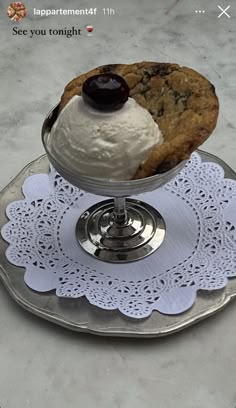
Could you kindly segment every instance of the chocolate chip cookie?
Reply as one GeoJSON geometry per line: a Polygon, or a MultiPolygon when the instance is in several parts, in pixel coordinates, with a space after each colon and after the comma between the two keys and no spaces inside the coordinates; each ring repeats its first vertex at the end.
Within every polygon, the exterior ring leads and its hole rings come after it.
{"type": "Polygon", "coordinates": [[[103,73],[114,73],[123,77],[128,84],[130,91],[130,97],[134,98],[140,105],[148,110],[159,127],[164,139],[164,143],[154,148],[146,161],[138,168],[134,178],[142,178],[166,171],[176,165],[183,160],[188,159],[193,151],[197,149],[212,133],[216,125],[219,109],[219,105],[214,86],[204,77],[192,69],[169,63],[145,62],[129,64],[115,64],[102,66],[94,69],[73,79],[65,88],[60,103],[60,111],[74,95],[80,95],[83,82],[90,76],[103,73]]]}

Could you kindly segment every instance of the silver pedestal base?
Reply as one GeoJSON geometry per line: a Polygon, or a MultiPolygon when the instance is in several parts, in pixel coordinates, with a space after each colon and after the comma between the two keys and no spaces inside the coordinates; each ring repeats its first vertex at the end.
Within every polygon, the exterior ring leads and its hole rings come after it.
{"type": "Polygon", "coordinates": [[[126,199],[126,213],[121,215],[116,213],[113,200],[107,200],[99,203],[91,207],[83,213],[78,221],[76,228],[76,233],[78,241],[83,249],[91,255],[100,260],[115,263],[119,263],[135,261],[143,258],[154,252],[162,244],[165,234],[165,224],[163,219],[159,212],[149,205],[141,201],[132,199],[126,199]]]}

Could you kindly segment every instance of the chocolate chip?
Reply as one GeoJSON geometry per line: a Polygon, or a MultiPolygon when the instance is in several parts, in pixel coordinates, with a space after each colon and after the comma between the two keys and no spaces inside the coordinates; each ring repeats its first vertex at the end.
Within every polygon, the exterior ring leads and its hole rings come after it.
{"type": "Polygon", "coordinates": [[[151,76],[159,75],[161,77],[167,75],[171,72],[171,70],[169,66],[169,64],[163,63],[158,63],[160,64],[156,64],[150,67],[149,69],[145,70],[145,72],[148,76],[153,77],[151,76]]]}
{"type": "Polygon", "coordinates": [[[163,104],[159,110],[158,109],[157,116],[159,117],[163,116],[164,112],[164,106],[163,104]]]}
{"type": "Polygon", "coordinates": [[[215,93],[215,87],[211,82],[210,85],[211,90],[212,88],[213,93],[215,93]]]}
{"type": "Polygon", "coordinates": [[[102,70],[103,73],[110,73],[114,72],[118,65],[119,64],[108,64],[110,65],[105,65],[102,70]]]}

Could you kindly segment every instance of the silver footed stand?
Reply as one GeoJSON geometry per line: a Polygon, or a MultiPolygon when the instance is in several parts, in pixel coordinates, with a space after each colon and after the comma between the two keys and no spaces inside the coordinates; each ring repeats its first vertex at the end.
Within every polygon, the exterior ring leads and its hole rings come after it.
{"type": "Polygon", "coordinates": [[[165,234],[165,224],[163,219],[159,212],[149,205],[141,201],[130,199],[123,197],[115,197],[114,200],[106,200],[91,207],[80,216],[76,228],[76,234],[79,242],[83,249],[100,260],[117,263],[134,261],[143,258],[156,250],[162,244],[165,234]]]}

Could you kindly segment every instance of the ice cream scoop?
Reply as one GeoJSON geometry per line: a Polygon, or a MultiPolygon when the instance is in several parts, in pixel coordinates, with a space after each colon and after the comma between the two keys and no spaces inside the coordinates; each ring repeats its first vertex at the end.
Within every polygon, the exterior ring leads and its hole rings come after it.
{"type": "Polygon", "coordinates": [[[123,79],[113,74],[112,76],[104,75],[89,78],[84,84],[82,90],[82,97],[75,95],[68,103],[61,112],[51,130],[50,141],[50,149],[53,156],[59,158],[62,165],[72,171],[92,177],[116,180],[129,180],[134,176],[140,164],[146,160],[153,147],[163,142],[160,130],[149,112],[138,104],[134,99],[128,97],[128,87],[123,79]]]}

